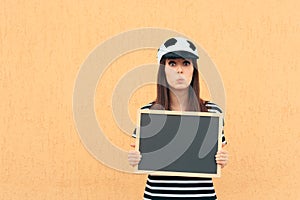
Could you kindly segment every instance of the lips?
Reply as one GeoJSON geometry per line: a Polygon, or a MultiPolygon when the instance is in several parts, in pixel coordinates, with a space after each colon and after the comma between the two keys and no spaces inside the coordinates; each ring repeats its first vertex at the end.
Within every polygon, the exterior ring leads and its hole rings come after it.
{"type": "Polygon", "coordinates": [[[179,78],[175,81],[180,82],[184,82],[186,80],[182,78],[179,78]]]}

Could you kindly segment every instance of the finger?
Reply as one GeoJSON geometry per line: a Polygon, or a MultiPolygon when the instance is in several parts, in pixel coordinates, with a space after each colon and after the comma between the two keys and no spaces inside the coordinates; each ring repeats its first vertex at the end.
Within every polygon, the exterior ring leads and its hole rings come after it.
{"type": "Polygon", "coordinates": [[[139,163],[135,162],[129,162],[129,165],[133,166],[133,167],[139,163]]]}
{"type": "Polygon", "coordinates": [[[219,164],[226,164],[228,162],[225,160],[217,160],[216,163],[219,164]]]}
{"type": "Polygon", "coordinates": [[[216,157],[216,160],[219,161],[227,161],[229,159],[226,157],[216,157]]]}
{"type": "Polygon", "coordinates": [[[222,168],[228,164],[226,163],[217,163],[218,166],[219,164],[222,168]]]}
{"type": "Polygon", "coordinates": [[[142,154],[138,151],[132,150],[128,152],[128,155],[140,155],[142,154]]]}
{"type": "Polygon", "coordinates": [[[140,154],[140,151],[132,150],[131,150],[127,153],[132,154],[140,154]]]}
{"type": "Polygon", "coordinates": [[[135,157],[131,157],[127,159],[129,160],[127,161],[132,161],[141,160],[141,158],[135,157]]]}
{"type": "Polygon", "coordinates": [[[128,156],[129,161],[131,159],[141,159],[143,157],[139,155],[134,155],[136,156],[128,156]]]}
{"type": "Polygon", "coordinates": [[[214,156],[217,158],[226,158],[230,157],[226,154],[218,154],[214,156]]]}
{"type": "Polygon", "coordinates": [[[221,154],[219,154],[215,156],[216,160],[218,158],[223,158],[227,157],[221,154]]]}
{"type": "Polygon", "coordinates": [[[227,158],[228,160],[229,156],[228,154],[223,154],[219,153],[215,155],[215,158],[227,158]]]}
{"type": "Polygon", "coordinates": [[[139,160],[130,160],[129,163],[132,164],[137,164],[141,161],[139,160]]]}
{"type": "Polygon", "coordinates": [[[131,165],[135,165],[139,164],[140,161],[139,160],[137,161],[129,161],[129,162],[131,165]]]}
{"type": "Polygon", "coordinates": [[[141,156],[140,155],[137,155],[133,156],[128,156],[128,159],[141,159],[141,156]]]}
{"type": "Polygon", "coordinates": [[[127,153],[130,155],[134,155],[135,154],[139,155],[141,153],[139,151],[131,150],[127,153]]]}
{"type": "Polygon", "coordinates": [[[133,143],[131,144],[130,145],[130,146],[135,148],[136,145],[133,143]]]}
{"type": "Polygon", "coordinates": [[[128,158],[141,158],[142,156],[142,155],[138,153],[133,153],[135,154],[128,154],[128,158]]]}
{"type": "Polygon", "coordinates": [[[131,159],[130,158],[129,163],[138,164],[140,161],[140,159],[131,159]]]}
{"type": "Polygon", "coordinates": [[[215,159],[217,161],[228,161],[228,156],[221,155],[217,155],[215,159]]]}
{"type": "Polygon", "coordinates": [[[216,163],[220,165],[224,166],[228,164],[228,160],[216,160],[216,163]]]}
{"type": "Polygon", "coordinates": [[[133,167],[134,167],[138,164],[129,164],[133,167]]]}
{"type": "Polygon", "coordinates": [[[222,149],[218,151],[217,154],[228,154],[228,151],[222,149]]]}
{"type": "Polygon", "coordinates": [[[139,158],[129,158],[128,161],[131,162],[138,162],[142,160],[139,158]]]}
{"type": "Polygon", "coordinates": [[[217,164],[221,166],[221,170],[222,169],[226,166],[225,165],[217,164]]]}

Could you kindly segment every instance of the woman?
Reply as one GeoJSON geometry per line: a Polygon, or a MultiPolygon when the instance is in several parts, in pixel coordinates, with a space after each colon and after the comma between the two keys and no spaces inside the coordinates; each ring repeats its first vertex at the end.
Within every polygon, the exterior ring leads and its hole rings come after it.
{"type": "MultiPolygon", "coordinates": [[[[222,112],[220,108],[214,103],[202,100],[199,96],[199,75],[197,63],[199,56],[195,45],[187,39],[180,37],[174,37],[176,38],[171,38],[162,44],[158,50],[158,62],[160,63],[157,82],[157,97],[155,101],[141,108],[142,109],[162,109],[176,111],[188,111],[211,112],[222,112]]],[[[213,183],[211,178],[188,177],[176,176],[160,176],[148,175],[148,179],[146,185],[144,195],[144,199],[200,199],[204,200],[217,199],[214,188],[213,183]]],[[[228,162],[228,152],[222,149],[216,154],[216,163],[221,165],[222,169],[228,162]]],[[[129,152],[128,157],[129,164],[133,166],[137,165],[141,159],[141,155],[139,151],[132,151],[129,152]]],[[[227,144],[224,133],[222,133],[222,148],[227,144]]],[[[131,143],[132,148],[136,146],[131,143]]],[[[135,132],[133,136],[135,138],[135,132]]]]}

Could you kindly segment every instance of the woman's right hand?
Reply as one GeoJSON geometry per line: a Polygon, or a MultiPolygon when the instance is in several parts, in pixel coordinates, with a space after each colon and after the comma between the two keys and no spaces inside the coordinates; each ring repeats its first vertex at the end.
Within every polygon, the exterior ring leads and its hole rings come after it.
{"type": "MultiPolygon", "coordinates": [[[[141,155],[139,151],[131,150],[130,150],[128,154],[128,160],[130,165],[134,167],[134,166],[138,165],[140,161],[142,156],[141,155]]],[[[135,147],[135,144],[132,144],[129,146],[134,147],[135,147]]]]}

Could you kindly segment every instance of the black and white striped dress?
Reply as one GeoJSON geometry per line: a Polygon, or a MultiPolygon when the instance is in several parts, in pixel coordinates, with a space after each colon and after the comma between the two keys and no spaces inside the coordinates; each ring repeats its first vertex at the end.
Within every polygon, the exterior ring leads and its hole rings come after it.
{"type": "MultiPolygon", "coordinates": [[[[144,200],[174,200],[178,199],[199,200],[216,200],[217,198],[214,188],[213,183],[211,178],[190,177],[176,176],[168,176],[152,175],[148,175],[148,177],[145,188],[144,195],[144,200]]],[[[222,110],[215,104],[211,102],[207,102],[205,105],[207,106],[209,112],[216,113],[222,113],[222,110]]],[[[224,129],[222,132],[222,143],[227,144],[224,134],[224,129]]],[[[151,103],[141,108],[142,109],[150,109],[153,103],[151,103]]],[[[135,139],[136,135],[134,130],[133,136],[135,139]]]]}

